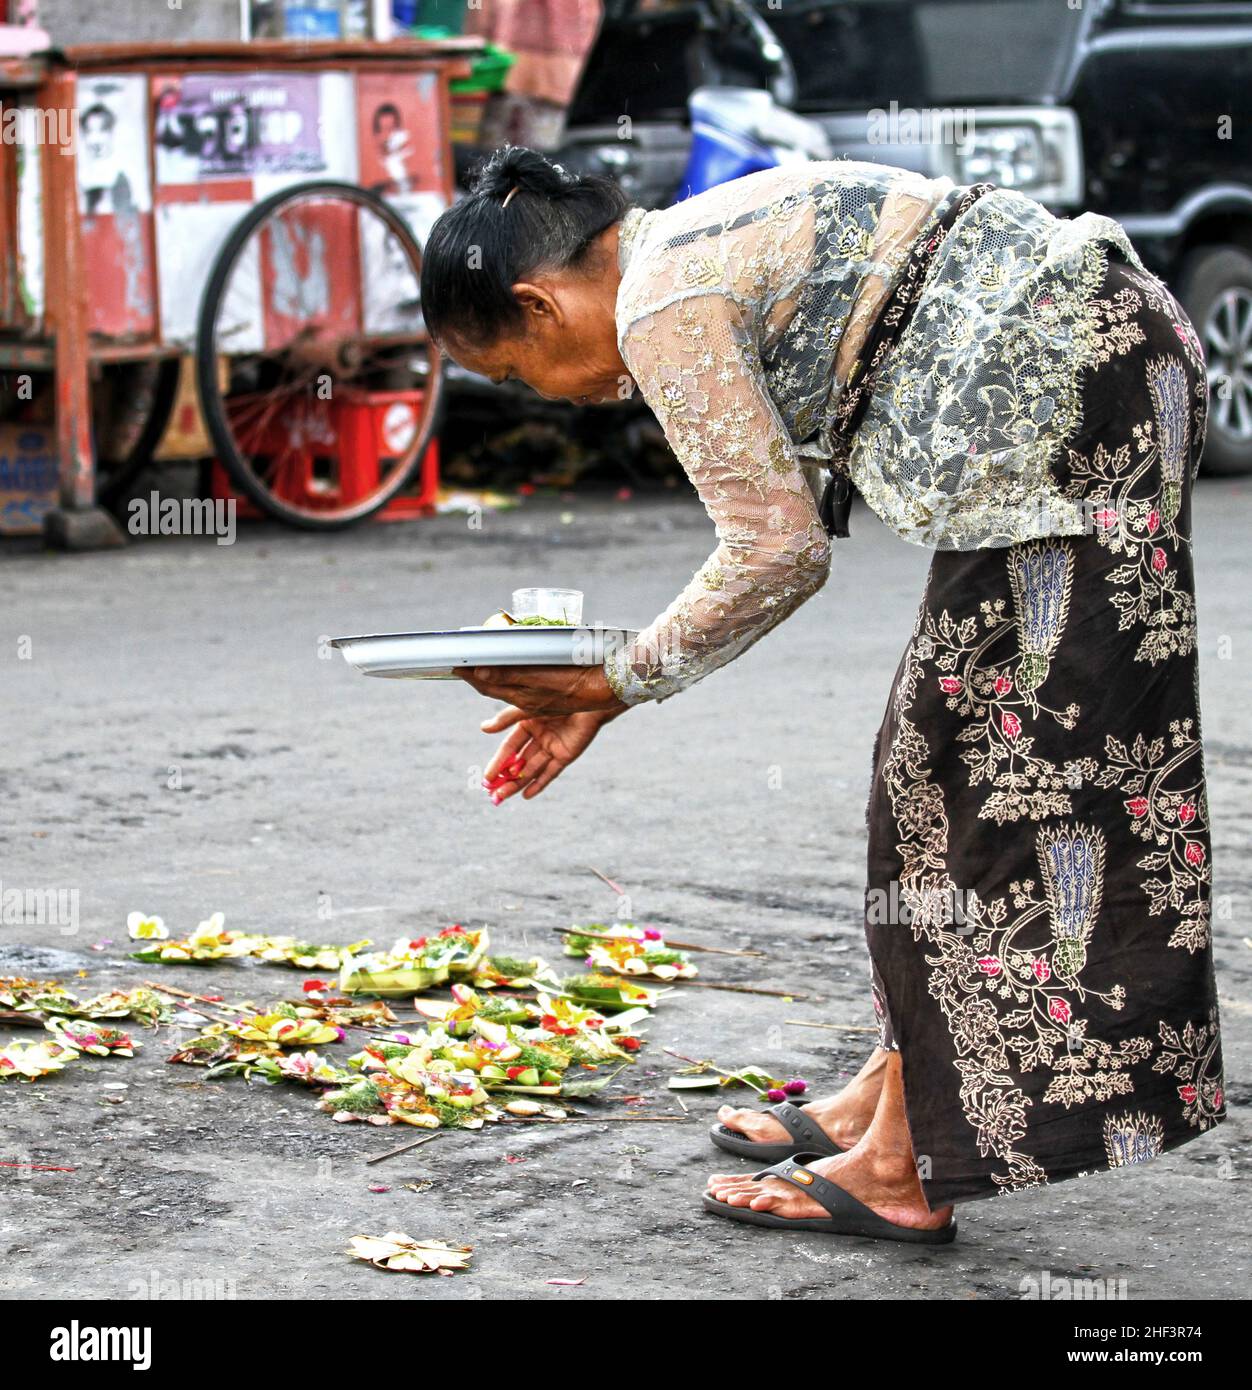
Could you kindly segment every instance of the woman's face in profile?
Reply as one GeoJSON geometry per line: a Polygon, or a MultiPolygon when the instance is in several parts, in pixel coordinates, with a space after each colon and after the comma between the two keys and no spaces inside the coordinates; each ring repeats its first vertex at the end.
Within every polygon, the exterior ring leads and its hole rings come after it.
{"type": "Polygon", "coordinates": [[[541,284],[514,286],[526,318],[521,331],[501,337],[486,347],[476,347],[447,340],[444,349],[460,365],[499,383],[507,379],[521,381],[547,400],[567,400],[577,404],[603,404],[625,399],[630,393],[630,379],[617,348],[614,317],[603,308],[603,297],[586,293],[582,277],[569,277],[568,282],[546,281],[541,284]]]}

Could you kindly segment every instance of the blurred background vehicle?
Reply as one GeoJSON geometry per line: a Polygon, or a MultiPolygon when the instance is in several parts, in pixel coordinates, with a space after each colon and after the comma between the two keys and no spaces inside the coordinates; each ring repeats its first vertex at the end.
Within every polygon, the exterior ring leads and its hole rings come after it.
{"type": "Polygon", "coordinates": [[[657,208],[680,196],[692,146],[691,101],[696,89],[757,87],[822,126],[834,156],[888,163],[967,183],[985,180],[1022,191],[1064,217],[1089,209],[1114,217],[1127,228],[1146,262],[1182,300],[1204,340],[1213,394],[1204,468],[1221,474],[1252,471],[1252,139],[1252,3],[1148,0],[1089,0],[1077,9],[1049,0],[699,0],[649,5],[642,0],[611,0],[570,102],[556,157],[569,168],[615,176],[636,203],[657,208]]]}

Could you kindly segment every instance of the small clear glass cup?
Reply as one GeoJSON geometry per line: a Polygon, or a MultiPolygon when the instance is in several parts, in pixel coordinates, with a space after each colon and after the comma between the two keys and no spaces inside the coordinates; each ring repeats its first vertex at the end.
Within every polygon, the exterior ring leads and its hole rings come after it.
{"type": "Polygon", "coordinates": [[[514,590],[512,596],[511,613],[515,618],[538,617],[578,627],[582,622],[583,592],[571,589],[537,587],[514,590]]]}

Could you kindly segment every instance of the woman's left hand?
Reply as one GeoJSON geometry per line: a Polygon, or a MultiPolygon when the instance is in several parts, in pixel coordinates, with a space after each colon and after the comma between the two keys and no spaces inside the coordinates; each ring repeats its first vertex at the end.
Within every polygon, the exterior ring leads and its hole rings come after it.
{"type": "Polygon", "coordinates": [[[601,665],[588,666],[525,666],[458,668],[455,673],[482,694],[514,706],[530,717],[588,712],[621,713],[629,707],[613,692],[601,665]]]}

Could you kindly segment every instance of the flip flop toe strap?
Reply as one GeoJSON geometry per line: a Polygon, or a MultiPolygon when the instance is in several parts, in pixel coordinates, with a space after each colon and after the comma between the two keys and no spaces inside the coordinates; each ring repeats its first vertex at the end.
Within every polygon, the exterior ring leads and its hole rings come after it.
{"type": "Polygon", "coordinates": [[[851,1217],[856,1224],[862,1224],[870,1229],[879,1224],[889,1224],[845,1190],[803,1165],[829,1155],[815,1153],[799,1153],[753,1175],[754,1181],[774,1177],[787,1181],[810,1196],[829,1213],[832,1219],[844,1221],[851,1217]]]}
{"type": "Polygon", "coordinates": [[[842,1152],[806,1114],[789,1101],[768,1106],[767,1112],[775,1117],[795,1142],[805,1146],[806,1150],[823,1156],[834,1155],[842,1152]]]}

